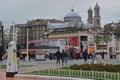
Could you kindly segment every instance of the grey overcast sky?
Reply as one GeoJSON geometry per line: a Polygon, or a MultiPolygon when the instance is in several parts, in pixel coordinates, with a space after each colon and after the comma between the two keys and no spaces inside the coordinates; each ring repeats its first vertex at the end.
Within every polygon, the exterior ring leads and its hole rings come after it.
{"type": "Polygon", "coordinates": [[[48,19],[53,18],[63,20],[64,16],[68,13],[69,13],[72,7],[74,8],[74,11],[78,13],[81,17],[83,22],[86,23],[87,23],[87,11],[90,6],[91,6],[92,10],[97,1],[100,7],[101,22],[102,26],[107,23],[112,22],[118,22],[120,19],[120,0],[0,0],[0,19],[5,27],[6,28],[11,28],[9,27],[13,24],[11,23],[22,24],[23,24],[27,22],[27,20],[34,19],[48,19]]]}

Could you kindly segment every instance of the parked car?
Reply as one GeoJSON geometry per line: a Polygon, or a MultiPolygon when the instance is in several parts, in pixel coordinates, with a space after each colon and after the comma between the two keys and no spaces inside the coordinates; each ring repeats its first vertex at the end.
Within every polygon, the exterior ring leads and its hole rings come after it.
{"type": "Polygon", "coordinates": [[[37,53],[36,53],[35,58],[36,62],[38,60],[45,60],[46,59],[44,53],[39,53],[41,52],[37,53]]]}

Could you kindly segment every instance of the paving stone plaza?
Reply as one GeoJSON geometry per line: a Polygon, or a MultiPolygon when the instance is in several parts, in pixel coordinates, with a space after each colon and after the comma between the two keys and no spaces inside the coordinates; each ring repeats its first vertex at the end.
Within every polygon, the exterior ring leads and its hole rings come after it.
{"type": "MultiPolygon", "coordinates": [[[[29,62],[23,61],[19,61],[18,65],[19,64],[24,64],[33,65],[37,65],[35,67],[27,68],[29,67],[25,68],[18,69],[18,73],[21,73],[16,75],[15,74],[15,78],[6,78],[5,73],[6,70],[0,70],[0,80],[88,80],[90,79],[75,78],[62,77],[52,76],[46,76],[40,75],[39,77],[37,76],[30,75],[32,76],[28,75],[21,74],[24,73],[31,71],[45,69],[58,68],[62,67],[62,63],[61,65],[57,65],[56,62],[56,60],[50,60],[48,59],[44,61],[36,61],[32,60],[29,62]]],[[[118,62],[117,59],[107,59],[109,60],[102,59],[98,59],[98,63],[109,64],[120,64],[119,60],[118,62]]],[[[69,60],[68,64],[67,65],[63,65],[66,66],[72,65],[75,64],[84,64],[84,60],[80,59],[78,60],[69,60]]],[[[90,64],[92,61],[92,59],[88,59],[87,63],[90,64]]],[[[3,65],[1,64],[6,64],[6,61],[4,61],[0,64],[3,65]]]]}

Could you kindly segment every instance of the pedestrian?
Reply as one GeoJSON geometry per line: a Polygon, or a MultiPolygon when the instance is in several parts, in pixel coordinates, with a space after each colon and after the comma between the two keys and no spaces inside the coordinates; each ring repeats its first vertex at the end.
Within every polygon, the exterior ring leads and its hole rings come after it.
{"type": "Polygon", "coordinates": [[[55,55],[57,60],[56,61],[57,64],[61,64],[60,63],[61,54],[59,50],[58,50],[55,55]]]}
{"type": "Polygon", "coordinates": [[[102,59],[104,59],[104,52],[102,52],[101,55],[102,59]]]}
{"type": "Polygon", "coordinates": [[[74,56],[73,57],[74,51],[73,49],[74,48],[70,49],[70,60],[73,60],[74,56]]]}
{"type": "Polygon", "coordinates": [[[88,56],[88,53],[86,49],[85,50],[83,53],[83,57],[85,64],[86,64],[88,56]]]}
{"type": "Polygon", "coordinates": [[[68,52],[64,50],[63,49],[61,58],[62,60],[62,65],[63,67],[65,62],[67,65],[68,61],[68,52]]]}
{"type": "Polygon", "coordinates": [[[64,65],[64,51],[65,53],[64,49],[61,54],[62,65],[64,65]]]}
{"type": "Polygon", "coordinates": [[[68,63],[68,59],[70,55],[70,54],[68,50],[65,51],[65,57],[64,55],[65,60],[64,58],[66,65],[68,63]]]}

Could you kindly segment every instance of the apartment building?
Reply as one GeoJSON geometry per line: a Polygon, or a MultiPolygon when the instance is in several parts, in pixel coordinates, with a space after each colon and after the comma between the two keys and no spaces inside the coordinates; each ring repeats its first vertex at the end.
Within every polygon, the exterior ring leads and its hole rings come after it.
{"type": "MultiPolygon", "coordinates": [[[[57,23],[62,23],[62,21],[61,20],[51,19],[37,19],[35,20],[28,20],[27,23],[23,24],[15,24],[14,27],[14,39],[16,42],[18,46],[26,47],[27,39],[27,35],[28,37],[28,41],[31,42],[29,41],[34,41],[43,39],[43,35],[46,31],[47,33],[48,28],[47,27],[48,22],[57,23]],[[28,31],[28,36],[27,34],[28,31]]],[[[12,41],[13,37],[13,26],[11,26],[10,31],[10,38],[12,41]]]]}

